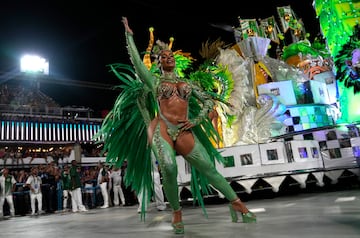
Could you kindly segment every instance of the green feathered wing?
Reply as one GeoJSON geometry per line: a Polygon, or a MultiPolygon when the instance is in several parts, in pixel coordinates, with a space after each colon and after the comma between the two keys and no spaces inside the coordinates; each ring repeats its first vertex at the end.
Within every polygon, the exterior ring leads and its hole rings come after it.
{"type": "Polygon", "coordinates": [[[147,191],[152,191],[153,186],[151,173],[152,169],[151,156],[151,149],[147,141],[147,127],[149,122],[154,115],[156,108],[151,92],[146,90],[142,81],[136,78],[133,68],[129,65],[121,64],[113,64],[109,66],[112,72],[121,80],[122,84],[118,87],[122,90],[116,100],[112,109],[105,118],[99,131],[94,138],[105,143],[103,151],[106,155],[106,163],[120,167],[126,162],[127,164],[124,182],[126,186],[130,186],[137,194],[141,188],[147,188],[147,191]]]}

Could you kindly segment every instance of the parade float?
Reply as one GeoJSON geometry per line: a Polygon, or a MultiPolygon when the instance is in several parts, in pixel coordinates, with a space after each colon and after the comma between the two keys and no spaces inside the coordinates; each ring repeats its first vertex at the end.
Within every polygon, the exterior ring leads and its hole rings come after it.
{"type": "MultiPolygon", "coordinates": [[[[231,76],[231,88],[228,102],[232,108],[220,103],[216,109],[218,130],[222,137],[222,141],[217,147],[226,160],[225,164],[216,164],[217,168],[239,192],[243,191],[249,194],[254,190],[267,188],[277,193],[283,184],[291,181],[304,189],[310,181],[321,187],[327,183],[336,184],[340,178],[348,176],[359,178],[360,150],[359,124],[360,116],[357,104],[359,95],[359,18],[359,3],[348,1],[316,1],[314,6],[320,21],[323,37],[310,42],[301,19],[297,18],[290,6],[277,7],[281,27],[279,27],[274,16],[261,20],[239,18],[239,26],[234,28],[236,44],[230,47],[224,47],[220,42],[214,42],[219,52],[213,59],[212,63],[231,76]],[[279,48],[275,57],[269,55],[268,51],[272,42],[279,48]],[[286,45],[280,45],[285,36],[293,41],[286,45]],[[339,34],[343,29],[347,34],[339,34]]],[[[177,161],[179,170],[178,181],[184,190],[189,189],[190,171],[187,162],[179,156],[177,161]]],[[[221,77],[217,75],[215,85],[218,85],[221,77]]],[[[203,48],[203,53],[213,52],[203,48]]],[[[227,90],[224,85],[221,90],[227,90]]]]}

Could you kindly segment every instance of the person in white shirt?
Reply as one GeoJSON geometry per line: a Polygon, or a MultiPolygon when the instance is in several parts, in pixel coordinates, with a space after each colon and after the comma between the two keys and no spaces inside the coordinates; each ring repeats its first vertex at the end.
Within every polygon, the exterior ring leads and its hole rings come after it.
{"type": "Polygon", "coordinates": [[[0,177],[0,216],[3,216],[3,208],[5,200],[6,200],[9,206],[10,212],[10,216],[15,216],[15,211],[13,199],[13,192],[15,191],[16,185],[16,180],[13,175],[9,174],[9,169],[4,167],[2,175],[0,177]]]}
{"type": "Polygon", "coordinates": [[[28,186],[30,190],[30,194],[31,210],[31,215],[35,215],[36,207],[36,201],[37,203],[38,210],[38,214],[43,214],[44,212],[42,209],[42,195],[41,188],[42,180],[40,176],[38,176],[38,169],[37,167],[33,167],[31,170],[31,174],[28,178],[26,182],[26,186],[28,186]]]}
{"type": "Polygon", "coordinates": [[[113,202],[115,206],[121,205],[125,205],[126,201],[125,202],[125,197],[121,186],[122,184],[122,180],[121,171],[120,167],[116,167],[115,165],[110,174],[110,181],[108,181],[112,183],[113,193],[113,202]],[[119,202],[119,198],[120,196],[120,200],[119,202]]]}

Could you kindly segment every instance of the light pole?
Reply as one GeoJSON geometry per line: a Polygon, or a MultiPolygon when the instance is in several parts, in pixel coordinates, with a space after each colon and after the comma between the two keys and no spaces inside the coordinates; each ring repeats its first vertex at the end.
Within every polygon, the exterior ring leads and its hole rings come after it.
{"type": "MultiPolygon", "coordinates": [[[[34,75],[37,80],[36,76],[43,75],[49,75],[49,63],[46,59],[41,57],[37,55],[32,55],[28,54],[21,57],[20,62],[20,71],[23,73],[34,75]]],[[[36,80],[37,88],[39,91],[40,85],[40,81],[36,80]]]]}

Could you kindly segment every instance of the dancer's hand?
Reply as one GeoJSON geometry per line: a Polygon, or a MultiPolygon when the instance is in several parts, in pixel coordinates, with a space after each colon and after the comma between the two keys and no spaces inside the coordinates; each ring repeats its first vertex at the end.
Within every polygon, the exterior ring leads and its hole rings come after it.
{"type": "Polygon", "coordinates": [[[181,131],[185,131],[190,129],[196,125],[194,124],[189,120],[178,120],[179,123],[181,123],[181,127],[180,129],[181,131]]]}
{"type": "Polygon", "coordinates": [[[126,31],[127,32],[132,35],[133,35],[133,32],[131,28],[129,27],[127,18],[126,17],[122,17],[122,21],[126,31]]]}

